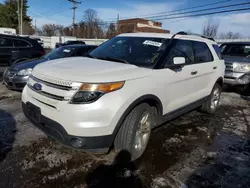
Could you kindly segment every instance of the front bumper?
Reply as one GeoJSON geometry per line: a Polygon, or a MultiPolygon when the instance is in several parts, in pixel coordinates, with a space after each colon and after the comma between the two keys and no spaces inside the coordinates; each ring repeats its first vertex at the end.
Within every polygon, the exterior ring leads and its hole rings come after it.
{"type": "Polygon", "coordinates": [[[22,104],[23,111],[25,115],[31,122],[45,133],[50,137],[59,142],[67,146],[72,147],[79,149],[83,149],[84,151],[95,152],[100,153],[107,152],[113,141],[113,135],[98,136],[94,136],[90,137],[73,135],[68,134],[64,127],[57,122],[41,114],[40,113],[39,118],[33,118],[35,117],[30,115],[28,110],[27,105],[32,103],[27,102],[26,105],[23,101],[22,104]],[[75,139],[81,140],[82,144],[81,146],[76,147],[73,142],[75,139]]]}
{"type": "Polygon", "coordinates": [[[245,85],[250,83],[250,73],[241,73],[229,72],[225,72],[224,81],[225,84],[228,85],[245,85]]]}
{"type": "Polygon", "coordinates": [[[4,73],[3,78],[3,84],[6,85],[7,88],[15,90],[22,90],[25,86],[28,80],[29,76],[19,76],[15,75],[10,77],[11,76],[6,75],[6,73],[4,73]]]}

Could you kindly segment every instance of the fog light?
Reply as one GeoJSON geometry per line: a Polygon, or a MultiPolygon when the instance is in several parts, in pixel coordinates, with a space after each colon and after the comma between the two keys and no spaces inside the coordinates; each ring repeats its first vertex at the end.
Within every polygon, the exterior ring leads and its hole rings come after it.
{"type": "Polygon", "coordinates": [[[71,141],[72,146],[76,148],[80,148],[84,145],[84,141],[80,138],[72,138],[71,141]]]}

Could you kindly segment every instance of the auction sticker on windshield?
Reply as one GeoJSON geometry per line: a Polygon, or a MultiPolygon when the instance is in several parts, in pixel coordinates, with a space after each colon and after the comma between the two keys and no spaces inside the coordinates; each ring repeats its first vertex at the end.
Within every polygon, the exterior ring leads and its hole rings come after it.
{"type": "Polygon", "coordinates": [[[146,40],[142,43],[145,45],[149,45],[159,47],[161,47],[162,43],[148,40],[146,40]]]}

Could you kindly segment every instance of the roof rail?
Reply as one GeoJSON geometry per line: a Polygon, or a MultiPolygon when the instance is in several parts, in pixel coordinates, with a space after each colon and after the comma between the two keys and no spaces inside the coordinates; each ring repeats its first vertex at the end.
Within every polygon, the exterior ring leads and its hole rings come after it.
{"type": "Polygon", "coordinates": [[[190,31],[190,33],[182,31],[179,32],[174,35],[193,35],[208,39],[214,41],[216,41],[211,37],[209,37],[207,36],[194,33],[191,33],[190,31]]]}

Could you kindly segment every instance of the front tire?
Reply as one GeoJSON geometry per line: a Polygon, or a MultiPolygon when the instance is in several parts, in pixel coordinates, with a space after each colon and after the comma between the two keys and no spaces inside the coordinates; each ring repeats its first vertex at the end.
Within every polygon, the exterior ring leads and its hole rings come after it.
{"type": "Polygon", "coordinates": [[[201,110],[204,112],[208,113],[209,114],[214,114],[217,109],[219,105],[222,88],[221,87],[217,82],[214,86],[214,87],[211,93],[206,101],[202,106],[201,110]]]}
{"type": "Polygon", "coordinates": [[[125,150],[126,150],[131,153],[132,160],[135,160],[139,158],[144,152],[147,146],[154,121],[155,114],[154,111],[155,108],[146,103],[142,103],[135,107],[128,115],[123,122],[114,142],[114,147],[116,151],[125,150]]]}

